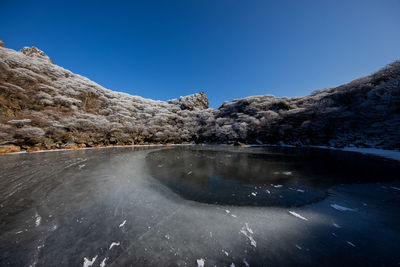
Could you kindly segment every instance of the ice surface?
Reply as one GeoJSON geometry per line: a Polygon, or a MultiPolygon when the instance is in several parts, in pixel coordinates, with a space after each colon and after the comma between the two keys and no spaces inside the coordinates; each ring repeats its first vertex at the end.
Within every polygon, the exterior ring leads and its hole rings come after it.
{"type": "MultiPolygon", "coordinates": [[[[135,149],[131,148],[111,148],[107,149],[7,155],[0,157],[0,220],[6,224],[0,230],[0,266],[28,266],[34,262],[39,266],[100,266],[103,262],[108,266],[197,266],[197,260],[203,260],[203,266],[228,266],[233,263],[237,266],[293,266],[294,262],[302,266],[318,262],[322,257],[333,266],[353,266],[357,265],[390,266],[400,261],[399,250],[400,234],[397,228],[392,226],[400,225],[398,191],[389,187],[400,187],[399,181],[359,184],[347,184],[331,187],[326,197],[314,202],[290,208],[279,206],[250,206],[207,204],[193,200],[187,200],[150,175],[146,159],[148,152],[159,150],[160,148],[135,149]],[[343,212],[329,206],[335,202],[349,208],[359,208],[360,212],[343,212]],[[77,171],[80,164],[78,158],[87,158],[85,171],[77,171]],[[36,214],[41,216],[40,226],[36,227],[36,214]],[[348,253],[354,248],[347,241],[356,246],[357,253],[348,253]],[[26,203],[20,199],[29,199],[26,203]],[[368,203],[367,209],[362,203],[368,203]],[[388,187],[382,191],[381,186],[388,187]],[[64,168],[73,163],[72,167],[64,168]]],[[[277,179],[247,186],[246,198],[256,190],[260,193],[253,200],[264,196],[270,199],[279,194],[286,198],[290,195],[300,198],[316,191],[314,184],[300,185],[297,179],[299,171],[291,165],[290,169],[295,175],[281,178],[268,173],[277,179]],[[305,193],[298,193],[288,187],[306,189],[305,193]],[[272,183],[286,185],[281,188],[268,187],[272,183]],[[265,192],[266,188],[271,188],[271,196],[265,192]]],[[[198,168],[193,164],[191,176],[186,176],[190,163],[183,166],[180,173],[185,180],[193,178],[199,169],[205,170],[204,165],[198,168]]],[[[225,180],[218,180],[216,184],[197,180],[204,189],[208,186],[220,186],[225,180]]]]}

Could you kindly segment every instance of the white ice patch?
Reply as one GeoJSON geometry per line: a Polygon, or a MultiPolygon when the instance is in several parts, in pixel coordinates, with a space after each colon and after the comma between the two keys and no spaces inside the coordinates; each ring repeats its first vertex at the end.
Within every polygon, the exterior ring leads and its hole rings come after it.
{"type": "Polygon", "coordinates": [[[293,174],[292,173],[291,171],[290,171],[286,171],[284,172],[281,173],[288,176],[293,174]]]}
{"type": "Polygon", "coordinates": [[[271,194],[271,192],[270,191],[266,189],[266,193],[271,194]]]}
{"type": "Polygon", "coordinates": [[[233,214],[231,214],[232,217],[237,218],[237,216],[233,214]]]}
{"type": "Polygon", "coordinates": [[[289,211],[289,213],[296,217],[306,221],[308,221],[308,219],[295,212],[291,211],[289,211]]]}
{"type": "Polygon", "coordinates": [[[297,244],[295,244],[295,247],[300,250],[302,250],[302,247],[297,244]]]}
{"type": "Polygon", "coordinates": [[[333,226],[337,228],[341,228],[341,226],[335,223],[333,223],[333,226]]]}
{"type": "Polygon", "coordinates": [[[248,223],[245,223],[245,225],[246,229],[249,233],[254,234],[253,230],[249,227],[248,223]]]}
{"type": "Polygon", "coordinates": [[[110,251],[114,246],[119,246],[120,244],[120,242],[112,242],[109,248],[110,251]]]}
{"type": "Polygon", "coordinates": [[[119,226],[119,228],[123,227],[127,221],[125,219],[119,226]]]}
{"type": "Polygon", "coordinates": [[[251,193],[253,196],[257,196],[257,192],[253,192],[251,193]]]}
{"type": "Polygon", "coordinates": [[[105,257],[107,258],[104,258],[100,265],[100,267],[104,267],[106,264],[106,260],[109,258],[105,257]]]}
{"type": "Polygon", "coordinates": [[[245,223],[245,226],[242,227],[240,231],[240,233],[241,233],[246,236],[249,240],[251,245],[255,247],[256,247],[256,242],[252,236],[253,232],[251,228],[248,225],[248,223],[245,223]]]}
{"type": "Polygon", "coordinates": [[[93,265],[96,260],[98,256],[97,254],[94,258],[91,259],[93,260],[90,260],[85,257],[84,260],[83,267],[88,267],[93,265]]]}
{"type": "Polygon", "coordinates": [[[223,250],[221,251],[227,256],[229,256],[229,253],[227,251],[223,250]]]}
{"type": "Polygon", "coordinates": [[[204,267],[205,261],[205,260],[201,258],[202,259],[197,259],[197,266],[200,267],[204,267]]]}
{"type": "Polygon", "coordinates": [[[334,232],[330,233],[335,237],[337,237],[336,233],[332,233],[334,232]]]}
{"type": "Polygon", "coordinates": [[[192,171],[190,171],[186,174],[188,175],[192,174],[192,171]]]}
{"type": "Polygon", "coordinates": [[[249,263],[245,260],[247,259],[243,259],[243,263],[244,263],[246,267],[250,267],[249,263]]]}
{"type": "Polygon", "coordinates": [[[352,242],[348,241],[346,241],[346,243],[353,247],[356,247],[352,242]]]}
{"type": "Polygon", "coordinates": [[[19,234],[23,232],[24,231],[19,231],[14,234],[19,234]]]}
{"type": "Polygon", "coordinates": [[[235,267],[235,264],[233,263],[231,263],[230,267],[235,267]]]}
{"type": "Polygon", "coordinates": [[[273,187],[278,188],[280,188],[284,186],[279,184],[277,185],[273,185],[273,187]]]}
{"type": "Polygon", "coordinates": [[[83,165],[79,165],[79,169],[81,169],[87,165],[85,164],[81,164],[83,165]]]}
{"type": "Polygon", "coordinates": [[[225,212],[229,214],[231,212],[229,210],[225,210],[225,212]]]}
{"type": "Polygon", "coordinates": [[[158,165],[158,169],[159,168],[163,167],[163,164],[159,164],[161,165],[158,165]]]}
{"type": "Polygon", "coordinates": [[[391,186],[390,188],[397,190],[400,190],[400,188],[398,187],[391,186]]]}
{"type": "Polygon", "coordinates": [[[356,209],[349,208],[336,204],[331,204],[330,206],[335,209],[341,211],[356,211],[356,209]]]}
{"type": "Polygon", "coordinates": [[[42,219],[40,215],[37,213],[35,215],[35,225],[36,227],[40,226],[41,222],[41,218],[42,219]]]}
{"type": "Polygon", "coordinates": [[[302,189],[297,189],[297,193],[298,192],[304,193],[306,191],[302,189]]]}

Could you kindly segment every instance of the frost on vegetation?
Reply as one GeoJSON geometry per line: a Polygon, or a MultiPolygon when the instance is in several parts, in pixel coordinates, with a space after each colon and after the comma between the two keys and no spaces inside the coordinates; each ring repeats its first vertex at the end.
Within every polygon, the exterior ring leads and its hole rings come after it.
{"type": "MultiPolygon", "coordinates": [[[[201,142],[263,144],[318,145],[343,147],[349,144],[368,147],[393,148],[398,147],[397,137],[400,133],[400,114],[396,108],[400,102],[400,94],[398,85],[400,81],[400,61],[395,62],[371,75],[334,88],[317,91],[306,97],[279,98],[269,95],[248,97],[223,103],[218,109],[209,108],[208,100],[204,92],[166,101],[158,101],[109,90],[82,76],[73,73],[55,64],[40,50],[34,47],[23,48],[20,52],[0,47],[0,99],[5,99],[0,115],[1,122],[10,126],[12,130],[2,131],[0,135],[0,144],[39,145],[74,142],[91,146],[97,145],[124,144],[201,142]],[[37,112],[43,121],[23,121],[30,112],[37,112]],[[11,102],[10,93],[14,96],[11,102]]],[[[288,171],[282,175],[293,175],[288,171]]]]}

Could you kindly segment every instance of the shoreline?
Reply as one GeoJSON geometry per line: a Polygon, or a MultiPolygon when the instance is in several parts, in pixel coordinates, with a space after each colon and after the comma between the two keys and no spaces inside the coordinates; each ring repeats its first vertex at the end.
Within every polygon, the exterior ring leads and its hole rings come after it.
{"type": "MultiPolygon", "coordinates": [[[[301,146],[297,148],[308,148],[325,149],[342,151],[347,152],[355,152],[367,155],[371,155],[385,158],[397,161],[400,161],[400,151],[396,150],[388,150],[376,148],[370,148],[350,147],[338,148],[326,146],[301,146]]],[[[181,146],[186,146],[197,145],[190,143],[185,144],[149,144],[127,145],[112,145],[108,146],[88,147],[68,148],[50,149],[46,150],[46,149],[35,151],[27,151],[27,150],[16,152],[12,152],[0,153],[0,155],[11,155],[15,154],[36,153],[50,152],[63,151],[78,150],[95,149],[118,148],[127,147],[158,147],[181,146]]],[[[266,144],[247,144],[242,147],[288,147],[295,148],[298,146],[283,144],[278,145],[266,144]]],[[[210,145],[228,145],[226,144],[197,144],[205,146],[210,145]]]]}

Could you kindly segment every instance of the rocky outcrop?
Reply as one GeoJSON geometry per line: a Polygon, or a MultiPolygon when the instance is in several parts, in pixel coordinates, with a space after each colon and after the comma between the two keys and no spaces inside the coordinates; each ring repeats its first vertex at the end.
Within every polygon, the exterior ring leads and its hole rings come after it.
{"type": "Polygon", "coordinates": [[[20,52],[27,56],[31,57],[35,57],[39,59],[45,60],[49,62],[53,63],[50,59],[44,52],[37,48],[33,46],[31,47],[25,47],[20,50],[20,52]]]}
{"type": "Polygon", "coordinates": [[[317,91],[306,97],[278,98],[270,95],[249,97],[225,103],[217,109],[208,108],[208,100],[204,92],[167,101],[158,101],[109,90],[85,78],[56,65],[40,50],[34,47],[24,48],[20,52],[0,47],[0,146],[15,146],[23,150],[33,151],[43,149],[92,147],[108,145],[115,145],[161,143],[165,144],[193,142],[202,143],[229,143],[233,144],[256,143],[305,145],[356,146],[400,149],[400,62],[395,62],[373,74],[338,87],[317,91]]]}
{"type": "Polygon", "coordinates": [[[168,103],[177,105],[182,109],[194,110],[197,109],[205,109],[209,108],[209,101],[205,93],[203,92],[199,92],[201,93],[198,93],[186,96],[182,96],[178,99],[176,99],[168,100],[168,103]]]}

